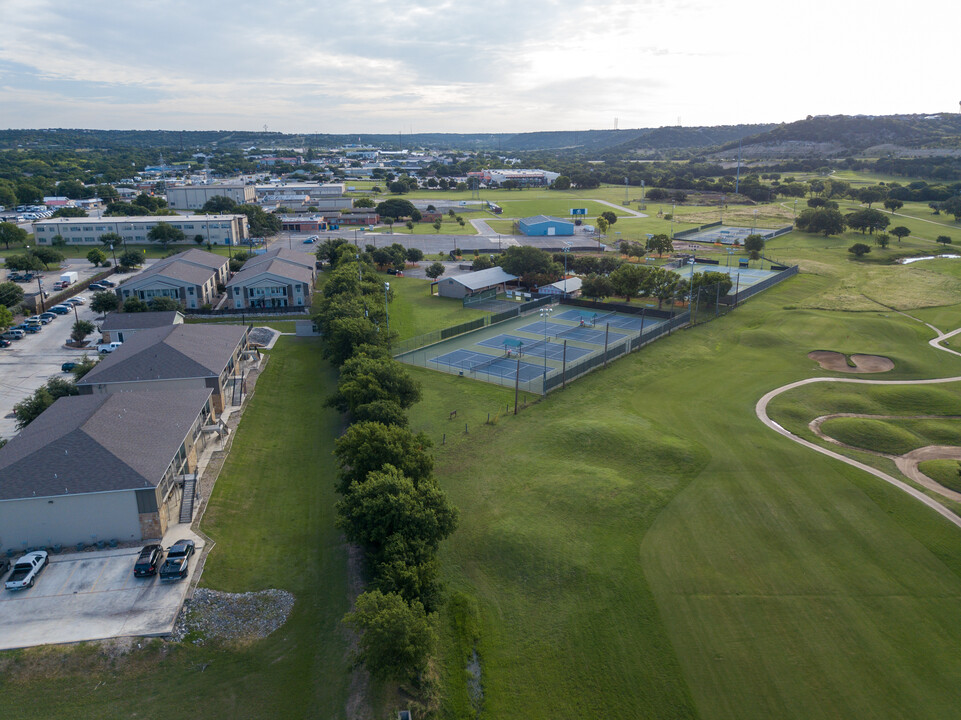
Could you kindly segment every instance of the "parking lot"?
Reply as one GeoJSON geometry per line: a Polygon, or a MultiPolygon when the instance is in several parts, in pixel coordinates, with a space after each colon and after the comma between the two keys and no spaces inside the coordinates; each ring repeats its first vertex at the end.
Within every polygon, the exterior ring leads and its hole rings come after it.
{"type": "MultiPolygon", "coordinates": [[[[78,294],[86,300],[87,304],[77,307],[77,314],[62,315],[43,327],[39,333],[26,335],[23,339],[12,342],[10,347],[0,349],[0,438],[10,438],[17,432],[12,411],[14,405],[31,394],[51,376],[72,377],[60,369],[64,362],[78,360],[86,351],[65,347],[76,319],[92,321],[98,327],[100,318],[88,308],[92,291],[84,291],[78,294]]],[[[64,270],[76,270],[81,273],[81,277],[88,277],[94,271],[92,265],[85,261],[67,261],[61,270],[43,273],[44,288],[50,288],[64,270]]],[[[88,339],[95,342],[100,336],[96,330],[88,339]]],[[[91,356],[96,355],[96,349],[86,350],[91,356]]],[[[0,277],[6,278],[6,271],[0,273],[0,277]]]]}
{"type": "Polygon", "coordinates": [[[166,634],[171,632],[196,569],[203,541],[183,526],[178,526],[163,539],[165,548],[181,537],[191,537],[197,544],[197,552],[190,562],[190,573],[186,580],[160,583],[159,577],[135,578],[132,570],[141,548],[131,548],[51,555],[50,563],[39,576],[34,587],[26,590],[4,591],[0,599],[0,650],[54,643],[65,643],[116,637],[166,634]]]}

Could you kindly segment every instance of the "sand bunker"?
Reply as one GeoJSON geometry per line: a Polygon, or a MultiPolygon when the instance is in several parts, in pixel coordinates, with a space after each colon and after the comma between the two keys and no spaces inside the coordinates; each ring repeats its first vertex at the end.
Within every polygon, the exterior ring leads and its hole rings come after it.
{"type": "Polygon", "coordinates": [[[846,356],[842,353],[831,351],[813,351],[808,354],[809,358],[818,362],[823,369],[839,372],[854,373],[877,373],[889,371],[894,368],[894,363],[889,358],[881,356],[856,354],[850,356],[850,360],[854,363],[855,367],[849,366],[846,356]]]}

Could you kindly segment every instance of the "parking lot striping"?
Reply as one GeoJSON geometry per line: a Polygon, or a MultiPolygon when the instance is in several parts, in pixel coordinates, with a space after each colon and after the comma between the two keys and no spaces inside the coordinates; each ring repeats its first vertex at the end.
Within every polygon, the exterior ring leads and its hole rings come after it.
{"type": "Polygon", "coordinates": [[[105,558],[101,560],[100,567],[100,572],[94,582],[90,588],[89,593],[92,593],[96,591],[95,589],[108,565],[108,561],[107,563],[105,558]]]}
{"type": "MultiPolygon", "coordinates": [[[[69,583],[71,579],[81,563],[77,561],[74,561],[74,567],[70,571],[70,573],[64,582],[60,587],[60,590],[63,590],[69,583]]],[[[64,592],[60,594],[65,594],[64,592]]]]}

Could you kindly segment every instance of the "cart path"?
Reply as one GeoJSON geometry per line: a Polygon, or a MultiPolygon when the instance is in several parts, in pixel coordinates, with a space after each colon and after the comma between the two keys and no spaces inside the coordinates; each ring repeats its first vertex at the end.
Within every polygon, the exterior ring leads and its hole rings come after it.
{"type": "MultiPolygon", "coordinates": [[[[821,377],[810,378],[790,383],[770,391],[759,399],[755,408],[756,415],[763,424],[800,445],[864,471],[910,495],[939,514],[953,524],[961,529],[961,518],[949,510],[936,500],[904,482],[878,469],[850,458],[797,436],[784,428],[770,418],[767,409],[770,402],[783,393],[796,388],[816,383],[828,382],[835,383],[878,385],[925,385],[961,382],[961,375],[952,377],[914,380],[876,380],[856,378],[821,377]]],[[[938,331],[938,335],[928,342],[931,346],[940,350],[961,356],[961,352],[942,346],[941,342],[961,332],[961,327],[945,334],[938,331]]]]}

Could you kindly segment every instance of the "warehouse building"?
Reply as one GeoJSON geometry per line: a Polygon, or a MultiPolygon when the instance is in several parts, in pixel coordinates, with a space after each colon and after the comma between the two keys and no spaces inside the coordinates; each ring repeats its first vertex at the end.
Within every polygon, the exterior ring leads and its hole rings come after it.
{"type": "Polygon", "coordinates": [[[161,538],[171,522],[177,522],[184,481],[196,472],[198,457],[207,442],[204,428],[210,424],[210,388],[185,389],[175,393],[132,392],[61,397],[0,450],[0,547],[7,549],[88,543],[110,540],[135,541],[161,538]]]}
{"type": "Polygon", "coordinates": [[[574,234],[574,223],[542,215],[520,219],[518,225],[521,233],[527,236],[569,236],[574,234]]]}
{"type": "Polygon", "coordinates": [[[224,184],[220,185],[195,185],[176,187],[169,187],[166,192],[166,197],[169,207],[179,209],[199,210],[211,199],[219,196],[226,197],[238,204],[249,204],[256,201],[256,191],[253,185],[233,184],[224,184]]]}

